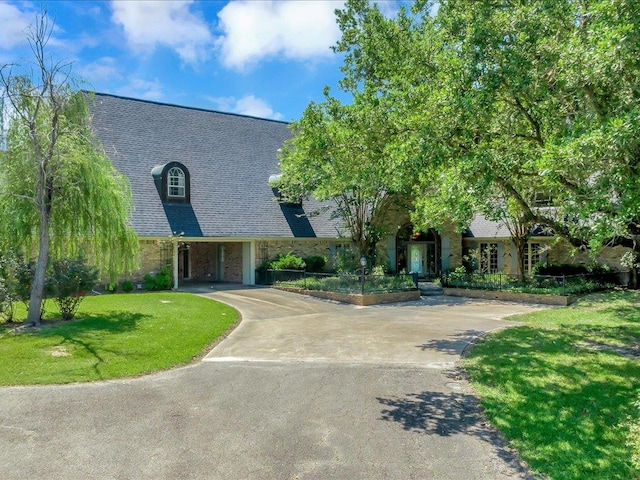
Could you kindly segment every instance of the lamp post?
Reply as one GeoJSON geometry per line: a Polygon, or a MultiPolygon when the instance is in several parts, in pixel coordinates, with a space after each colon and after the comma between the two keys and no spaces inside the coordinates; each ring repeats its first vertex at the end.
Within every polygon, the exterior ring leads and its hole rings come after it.
{"type": "Polygon", "coordinates": [[[365,279],[365,269],[367,265],[367,260],[365,256],[364,255],[360,257],[361,273],[361,295],[364,295],[365,279]]]}

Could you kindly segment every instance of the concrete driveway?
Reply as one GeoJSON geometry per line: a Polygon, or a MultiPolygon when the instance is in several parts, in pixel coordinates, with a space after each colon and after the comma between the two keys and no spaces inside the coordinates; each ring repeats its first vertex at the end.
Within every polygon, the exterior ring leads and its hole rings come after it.
{"type": "Polygon", "coordinates": [[[498,479],[531,478],[518,460],[486,424],[466,382],[458,374],[454,364],[469,341],[484,332],[512,324],[503,316],[532,310],[537,307],[496,302],[433,297],[407,304],[371,307],[348,306],[264,288],[212,289],[200,293],[235,306],[243,314],[242,324],[196,365],[135,379],[65,386],[0,388],[0,479],[469,479],[498,479]]]}

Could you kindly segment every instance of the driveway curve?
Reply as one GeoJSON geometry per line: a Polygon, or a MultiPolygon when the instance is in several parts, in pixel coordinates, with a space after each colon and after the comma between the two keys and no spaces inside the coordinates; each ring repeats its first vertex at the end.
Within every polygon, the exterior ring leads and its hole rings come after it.
{"type": "Polygon", "coordinates": [[[477,401],[454,365],[468,342],[487,331],[513,324],[503,316],[539,308],[508,303],[432,297],[405,304],[370,307],[353,307],[265,288],[207,289],[196,292],[237,307],[243,315],[242,324],[197,364],[140,378],[63,386],[0,388],[0,479],[466,479],[500,479],[533,478],[482,417],[477,401]]]}

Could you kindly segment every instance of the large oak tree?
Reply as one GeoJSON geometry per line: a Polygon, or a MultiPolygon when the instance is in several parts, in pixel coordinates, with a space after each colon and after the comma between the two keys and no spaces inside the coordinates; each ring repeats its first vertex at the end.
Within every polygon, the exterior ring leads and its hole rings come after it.
{"type": "Polygon", "coordinates": [[[443,0],[435,8],[431,2],[417,2],[410,13],[402,11],[392,20],[364,0],[352,0],[338,14],[343,36],[336,49],[345,54],[345,81],[352,87],[372,90],[391,107],[399,135],[388,136],[385,151],[394,157],[416,199],[415,224],[436,227],[452,220],[462,228],[477,210],[496,215],[497,199],[505,199],[504,206],[517,206],[518,216],[526,223],[546,225],[578,247],[596,250],[606,245],[622,245],[640,256],[640,6],[633,0],[572,1],[568,0],[488,1],[443,0]],[[541,208],[535,203],[536,193],[553,198],[554,208],[541,208]]]}

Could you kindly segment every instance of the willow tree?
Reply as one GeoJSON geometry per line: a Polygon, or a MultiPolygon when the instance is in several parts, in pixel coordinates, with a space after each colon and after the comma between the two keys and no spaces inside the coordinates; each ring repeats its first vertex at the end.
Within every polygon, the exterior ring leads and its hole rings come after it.
{"type": "Polygon", "coordinates": [[[126,179],[116,171],[92,132],[86,94],[77,90],[71,74],[71,64],[52,61],[45,51],[52,29],[45,14],[38,17],[27,35],[33,56],[29,63],[1,65],[0,71],[3,105],[3,148],[0,157],[0,246],[3,251],[20,249],[25,257],[35,261],[35,270],[30,296],[27,323],[38,325],[40,321],[46,271],[52,259],[80,255],[88,257],[106,274],[113,278],[134,266],[138,245],[136,236],[128,222],[132,206],[130,187],[126,179]]]}

